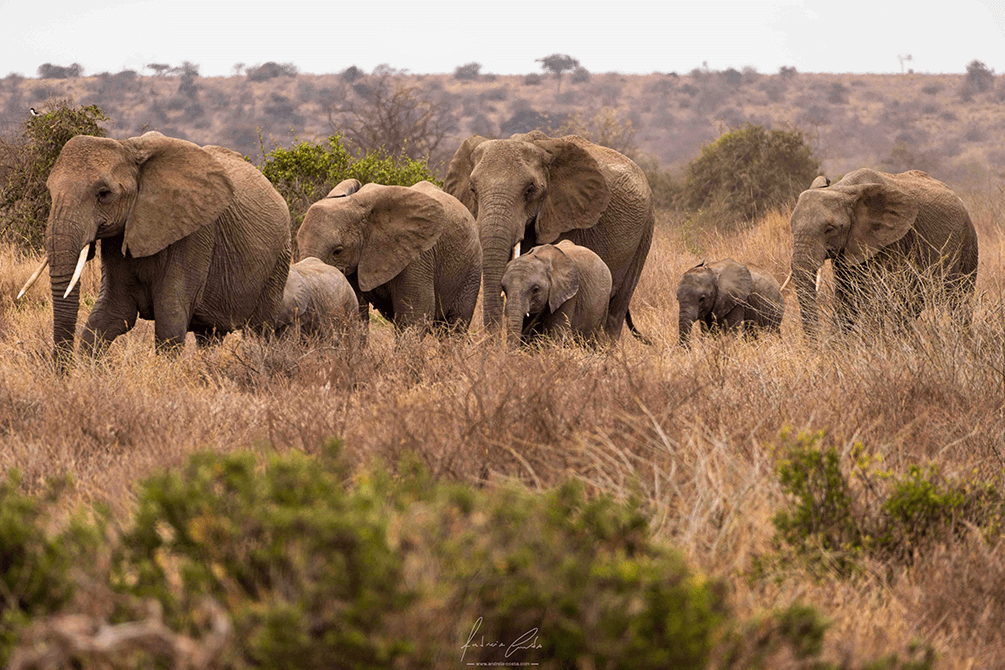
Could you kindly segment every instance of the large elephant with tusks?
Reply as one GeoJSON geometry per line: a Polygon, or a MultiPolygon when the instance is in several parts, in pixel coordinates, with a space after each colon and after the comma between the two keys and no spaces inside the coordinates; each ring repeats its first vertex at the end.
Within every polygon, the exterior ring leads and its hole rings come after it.
{"type": "Polygon", "coordinates": [[[625,320],[634,331],[629,305],[650,248],[654,226],[654,210],[652,194],[645,175],[635,163],[618,152],[573,135],[553,139],[538,130],[497,141],[474,135],[463,142],[451,161],[444,189],[465,204],[477,219],[483,258],[483,303],[485,324],[491,328],[501,326],[503,311],[501,281],[506,264],[520,250],[567,239],[593,251],[606,263],[612,275],[612,288],[604,331],[613,340],[617,340],[625,320]]]}

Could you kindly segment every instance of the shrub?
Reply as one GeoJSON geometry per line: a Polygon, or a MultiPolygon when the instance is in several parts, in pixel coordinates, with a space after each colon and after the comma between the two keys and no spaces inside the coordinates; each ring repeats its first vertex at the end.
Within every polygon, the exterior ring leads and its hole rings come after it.
{"type": "Polygon", "coordinates": [[[257,82],[283,76],[288,77],[295,77],[298,73],[298,68],[292,63],[278,63],[269,61],[259,66],[251,66],[246,69],[246,74],[249,81],[257,82]]]}
{"type": "Polygon", "coordinates": [[[986,539],[1001,538],[1005,511],[1005,498],[993,485],[971,481],[951,481],[943,478],[936,466],[908,465],[906,476],[878,469],[881,458],[868,454],[862,443],[856,443],[850,451],[850,477],[846,475],[836,448],[820,446],[825,433],[791,435],[788,431],[782,433],[782,455],[777,468],[778,478],[789,504],[773,518],[778,546],[786,546],[815,565],[847,575],[858,571],[861,560],[865,557],[907,566],[937,542],[961,537],[972,527],[986,539]]]}
{"type": "Polygon", "coordinates": [[[820,163],[814,158],[803,134],[798,131],[767,130],[761,126],[748,124],[742,128],[725,133],[713,142],[703,147],[701,156],[688,165],[683,188],[684,205],[693,211],[715,206],[728,218],[749,220],[795,197],[808,186],[817,173],[820,163]]]}
{"type": "Polygon", "coordinates": [[[263,146],[262,172],[285,198],[290,209],[293,240],[309,206],[322,198],[338,183],[344,179],[355,178],[364,184],[372,182],[383,184],[409,186],[423,180],[441,184],[428,169],[426,162],[402,156],[392,157],[380,150],[370,151],[356,159],[351,155],[341,135],[335,134],[320,143],[294,140],[290,148],[276,148],[266,153],[263,146]]]}
{"type": "Polygon", "coordinates": [[[994,73],[993,69],[989,69],[984,63],[978,60],[972,60],[966,67],[966,74],[964,82],[964,88],[972,93],[983,92],[992,88],[994,83],[994,73]]]}
{"type": "Polygon", "coordinates": [[[535,86],[540,85],[542,79],[540,75],[536,73],[530,73],[524,76],[523,83],[524,85],[535,86]]]}
{"type": "Polygon", "coordinates": [[[592,74],[585,67],[579,66],[574,69],[571,74],[570,77],[571,82],[576,83],[584,83],[590,80],[592,74]]]}
{"type": "Polygon", "coordinates": [[[0,595],[0,665],[6,667],[9,656],[18,639],[20,630],[33,618],[56,612],[68,602],[75,590],[74,567],[89,564],[83,557],[94,553],[100,536],[99,526],[89,524],[78,517],[64,530],[55,534],[48,531],[51,509],[61,488],[57,482],[48,498],[41,500],[19,493],[20,477],[16,471],[10,471],[5,482],[0,480],[0,595]]]}
{"type": "Polygon", "coordinates": [[[47,176],[66,142],[76,135],[105,136],[106,132],[98,123],[110,120],[96,105],[73,107],[71,100],[60,100],[49,104],[49,111],[41,111],[39,116],[28,117],[22,125],[20,142],[3,147],[5,153],[17,157],[0,174],[0,236],[24,249],[41,249],[44,239],[44,231],[51,203],[46,186],[47,176]]]}
{"type": "Polygon", "coordinates": [[[794,77],[797,73],[797,69],[793,66],[781,66],[779,69],[779,74],[782,78],[787,79],[794,77]]]}
{"type": "Polygon", "coordinates": [[[83,67],[78,63],[74,63],[69,66],[61,66],[48,63],[44,63],[37,68],[37,73],[40,79],[58,79],[75,78],[80,77],[83,73],[83,67]]]}
{"type": "Polygon", "coordinates": [[[603,107],[591,115],[575,112],[566,116],[562,123],[554,133],[559,136],[574,134],[579,135],[592,142],[615,150],[631,158],[635,158],[638,152],[638,148],[635,142],[636,128],[630,119],[623,116],[621,111],[610,107],[603,107]]]}
{"type": "Polygon", "coordinates": [[[455,79],[462,80],[475,80],[479,78],[480,74],[481,64],[476,62],[471,62],[466,64],[457,66],[454,71],[453,75],[455,79]]]}
{"type": "Polygon", "coordinates": [[[340,75],[343,80],[350,84],[354,83],[365,75],[364,71],[354,65],[345,69],[340,75]]]}

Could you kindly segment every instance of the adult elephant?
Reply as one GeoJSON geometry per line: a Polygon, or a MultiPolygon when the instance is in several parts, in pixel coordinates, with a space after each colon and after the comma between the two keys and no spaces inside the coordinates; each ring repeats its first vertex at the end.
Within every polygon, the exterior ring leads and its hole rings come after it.
{"type": "Polygon", "coordinates": [[[617,152],[574,135],[553,139],[538,131],[498,141],[474,135],[463,142],[451,161],[444,188],[466,205],[477,219],[483,258],[483,294],[484,322],[490,327],[499,327],[503,314],[501,282],[506,264],[521,246],[525,249],[566,239],[595,252],[606,263],[612,274],[612,289],[604,330],[609,338],[616,340],[627,317],[629,328],[634,330],[628,307],[650,248],[654,225],[654,211],[651,191],[645,176],[634,162],[617,152]]]}
{"type": "Polygon", "coordinates": [[[259,329],[271,324],[281,305],[290,259],[289,212],[284,200],[258,170],[233,151],[217,146],[203,146],[151,132],[123,141],[79,135],[66,142],[46,182],[53,202],[45,236],[54,308],[53,331],[56,354],[72,350],[79,300],[78,279],[97,242],[101,243],[102,285],[81,337],[85,346],[110,341],[131,328],[138,317],[155,320],[155,337],[159,348],[182,344],[187,330],[204,337],[247,326],[259,329]]]}
{"type": "Polygon", "coordinates": [[[921,277],[929,276],[952,305],[961,308],[974,291],[978,262],[978,245],[974,226],[963,202],[945,184],[920,171],[890,174],[860,168],[833,184],[820,176],[800,195],[790,220],[793,236],[791,268],[805,331],[812,334],[817,331],[818,319],[815,278],[825,259],[832,259],[836,282],[835,295],[838,314],[845,328],[854,323],[863,297],[875,307],[883,304],[899,318],[918,316],[923,306],[921,277]],[[893,276],[893,272],[907,278],[906,285],[881,296],[876,279],[893,276]]]}

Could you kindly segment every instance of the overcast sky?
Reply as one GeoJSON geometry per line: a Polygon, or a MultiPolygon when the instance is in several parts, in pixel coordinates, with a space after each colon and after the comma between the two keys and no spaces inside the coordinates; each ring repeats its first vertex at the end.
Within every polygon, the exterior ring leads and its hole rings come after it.
{"type": "Polygon", "coordinates": [[[535,59],[553,53],[569,53],[591,72],[688,72],[706,61],[711,69],[751,66],[763,73],[775,73],[781,65],[795,66],[800,72],[899,73],[898,54],[914,56],[906,65],[918,72],[961,72],[975,58],[999,72],[1005,72],[1005,0],[954,0],[950,2],[851,0],[840,2],[692,0],[685,2],[559,2],[512,0],[489,2],[370,1],[332,2],[261,0],[222,3],[209,0],[116,1],[0,0],[0,77],[11,71],[34,77],[40,63],[81,64],[86,74],[141,68],[148,62],[179,64],[185,60],[198,64],[203,76],[230,75],[236,63],[291,62],[307,73],[332,73],[355,64],[368,72],[381,62],[416,73],[450,73],[458,64],[480,62],[484,73],[515,74],[541,70],[535,59]]]}

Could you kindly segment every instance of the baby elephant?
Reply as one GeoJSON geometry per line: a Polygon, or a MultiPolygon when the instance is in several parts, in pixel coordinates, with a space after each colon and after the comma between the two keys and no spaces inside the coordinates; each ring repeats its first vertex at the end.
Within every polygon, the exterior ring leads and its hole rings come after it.
{"type": "Polygon", "coordinates": [[[566,240],[554,245],[548,244],[535,247],[507,264],[502,280],[502,289],[506,298],[505,311],[507,338],[511,343],[528,342],[539,334],[575,335],[587,340],[601,341],[612,287],[611,273],[602,259],[593,251],[566,240]]]}
{"type": "Polygon", "coordinates": [[[750,328],[756,332],[763,328],[779,332],[784,310],[784,302],[778,282],[768,274],[754,266],[746,266],[729,258],[708,264],[704,262],[684,273],[676,290],[679,307],[679,340],[682,345],[688,346],[692,326],[695,321],[700,321],[704,332],[721,328],[728,331],[750,328]]]}
{"type": "Polygon", "coordinates": [[[290,329],[308,335],[332,335],[356,324],[358,320],[359,303],[351,286],[342,272],[316,258],[308,257],[290,267],[283,295],[283,304],[276,321],[276,333],[281,334],[290,329]]]}

